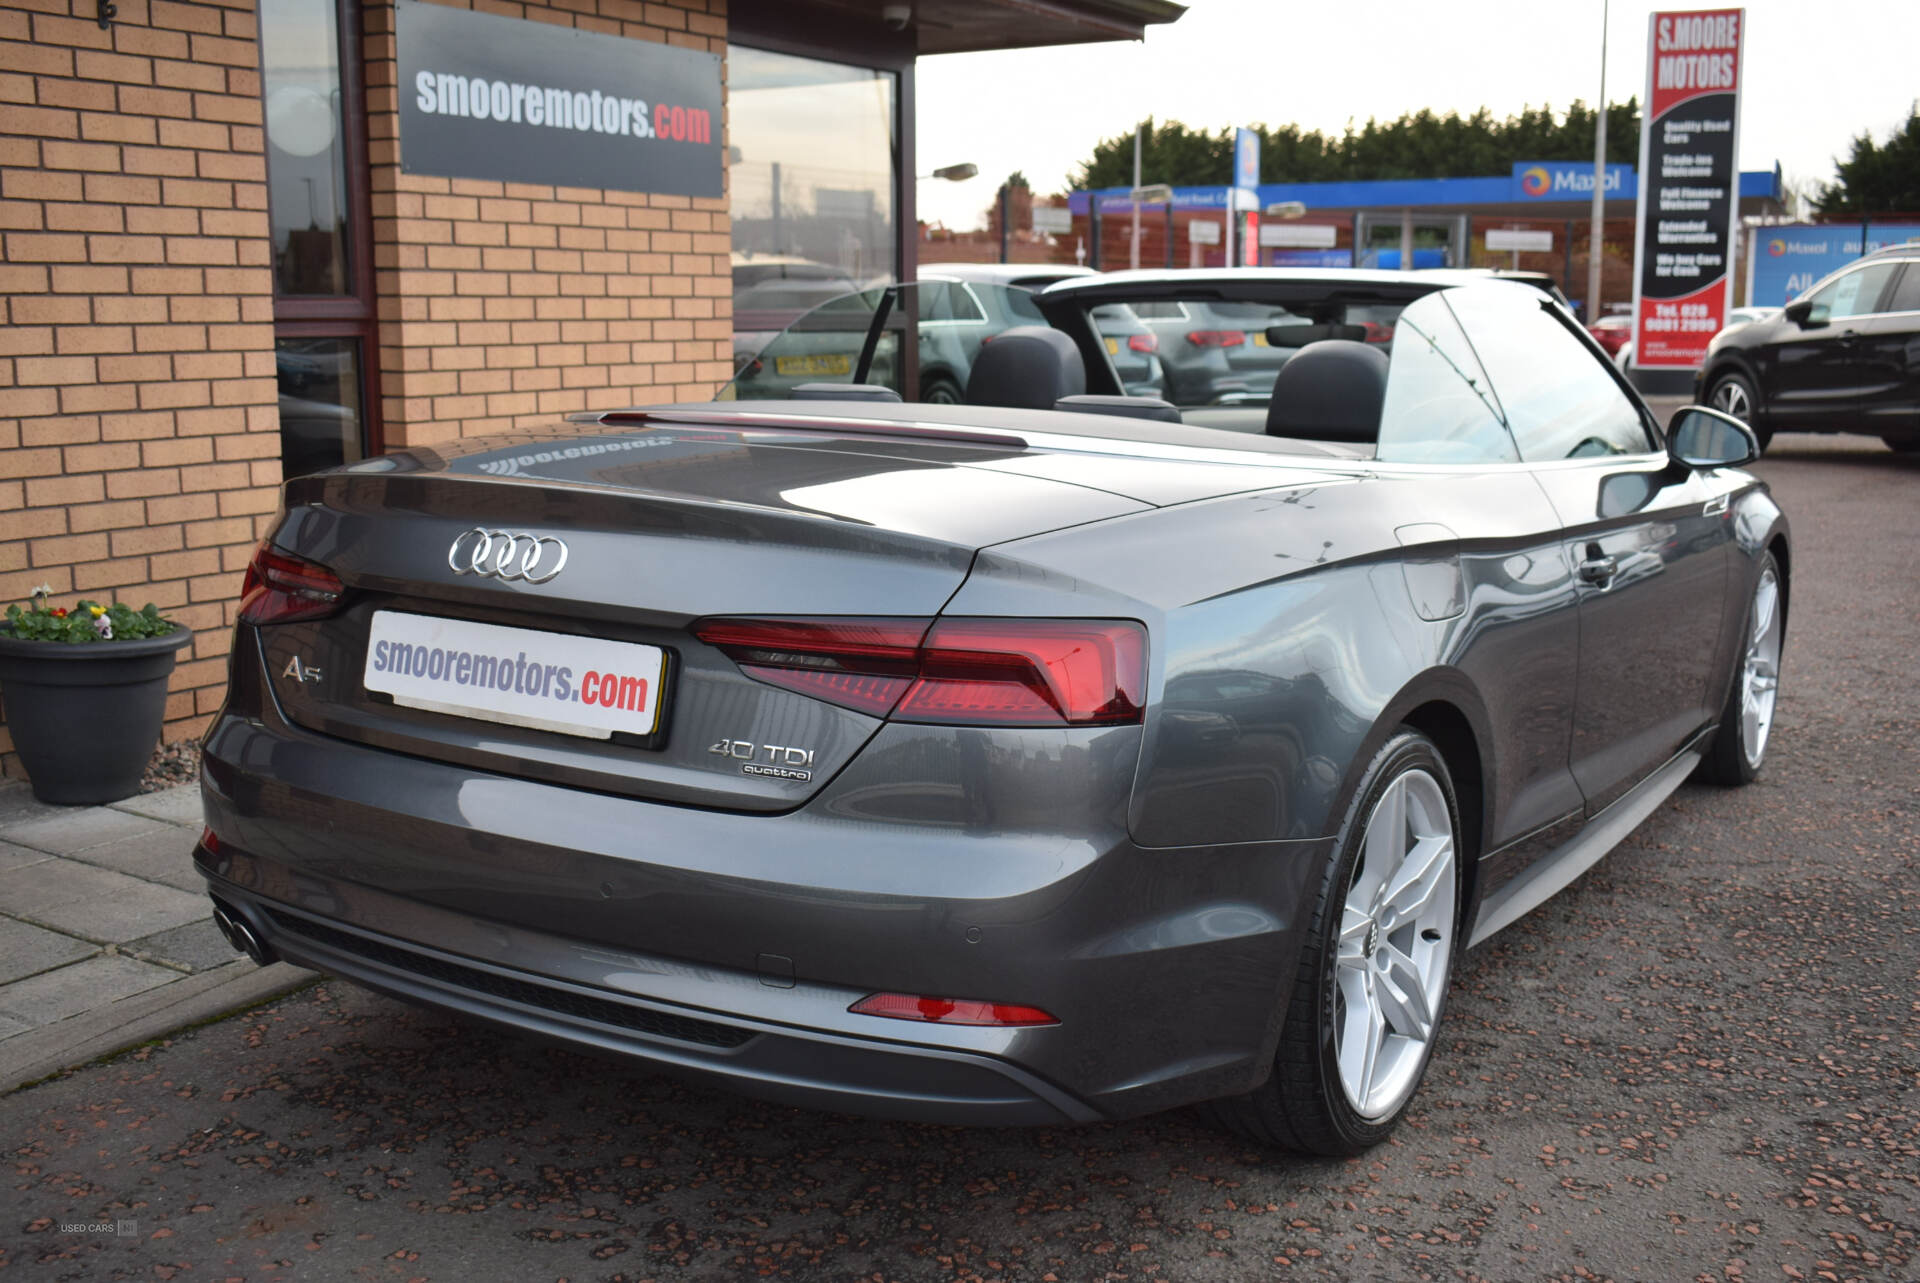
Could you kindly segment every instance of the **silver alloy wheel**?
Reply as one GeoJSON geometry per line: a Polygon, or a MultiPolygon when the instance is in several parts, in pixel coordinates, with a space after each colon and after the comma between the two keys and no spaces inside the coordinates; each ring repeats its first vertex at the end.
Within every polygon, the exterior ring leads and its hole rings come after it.
{"type": "Polygon", "coordinates": [[[1740,718],[1741,746],[1749,770],[1758,767],[1764,754],[1776,706],[1783,632],[1778,576],[1770,564],[1763,571],[1755,590],[1752,612],[1752,625],[1741,672],[1742,692],[1740,718]]]}
{"type": "Polygon", "coordinates": [[[1344,906],[1335,958],[1333,1039],[1339,1078],[1348,1103],[1369,1121],[1392,1115],[1416,1087],[1434,1032],[1448,974],[1456,912],[1455,841],[1450,810],[1437,780],[1417,767],[1393,779],[1370,813],[1344,906]]]}
{"type": "Polygon", "coordinates": [[[1711,408],[1720,410],[1744,422],[1750,422],[1752,408],[1746,385],[1736,378],[1729,377],[1722,380],[1715,388],[1711,397],[1711,408]]]}

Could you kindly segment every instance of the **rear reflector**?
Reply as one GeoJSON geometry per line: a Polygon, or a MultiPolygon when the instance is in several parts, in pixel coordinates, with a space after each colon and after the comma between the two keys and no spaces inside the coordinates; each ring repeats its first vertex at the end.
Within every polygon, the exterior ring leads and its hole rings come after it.
{"type": "Polygon", "coordinates": [[[1225,348],[1241,346],[1246,342],[1246,335],[1243,331],[1233,330],[1197,330],[1188,332],[1186,336],[1189,343],[1197,347],[1208,348],[1225,348]]]}
{"type": "Polygon", "coordinates": [[[884,1018],[956,1025],[1006,1027],[1052,1025],[1061,1023],[1048,1012],[1031,1006],[923,996],[900,993],[876,993],[853,1004],[849,1011],[884,1018]]]}
{"type": "Polygon", "coordinates": [[[344,585],[327,567],[276,548],[265,540],[256,550],[243,579],[239,619],[247,623],[262,624],[324,617],[336,611],[344,585]]]}
{"type": "Polygon", "coordinates": [[[875,716],[920,723],[1022,727],[1132,724],[1141,721],[1146,677],[1145,627],[1130,620],[852,618],[784,619],[711,619],[695,624],[693,635],[728,654],[752,678],[875,716]]]}

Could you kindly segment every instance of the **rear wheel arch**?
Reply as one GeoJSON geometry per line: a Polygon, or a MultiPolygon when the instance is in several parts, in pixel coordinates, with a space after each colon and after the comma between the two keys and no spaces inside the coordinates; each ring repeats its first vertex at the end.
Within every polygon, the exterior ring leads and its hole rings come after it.
{"type": "MultiPolygon", "coordinates": [[[[1462,849],[1460,864],[1464,877],[1460,904],[1467,922],[1476,910],[1478,858],[1483,852],[1486,836],[1492,829],[1490,777],[1496,772],[1489,719],[1479,695],[1463,673],[1450,669],[1433,669],[1413,679],[1383,709],[1349,764],[1350,775],[1358,777],[1360,770],[1403,725],[1427,735],[1439,749],[1452,778],[1460,814],[1462,849]]],[[[1333,817],[1344,815],[1358,780],[1349,777],[1328,813],[1333,817]]]]}
{"type": "Polygon", "coordinates": [[[1461,825],[1463,890],[1460,901],[1463,914],[1472,913],[1478,881],[1478,858],[1484,849],[1484,835],[1488,823],[1486,773],[1480,738],[1467,714],[1450,701],[1435,699],[1417,706],[1401,716],[1399,722],[1425,734],[1439,749],[1452,778],[1461,825]]]}

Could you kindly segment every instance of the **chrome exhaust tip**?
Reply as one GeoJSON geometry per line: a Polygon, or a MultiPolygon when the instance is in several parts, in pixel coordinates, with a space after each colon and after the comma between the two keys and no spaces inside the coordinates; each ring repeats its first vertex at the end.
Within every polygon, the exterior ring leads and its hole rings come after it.
{"type": "Polygon", "coordinates": [[[215,899],[212,917],[216,927],[231,946],[260,966],[265,966],[276,960],[273,952],[256,934],[239,914],[215,899]]]}

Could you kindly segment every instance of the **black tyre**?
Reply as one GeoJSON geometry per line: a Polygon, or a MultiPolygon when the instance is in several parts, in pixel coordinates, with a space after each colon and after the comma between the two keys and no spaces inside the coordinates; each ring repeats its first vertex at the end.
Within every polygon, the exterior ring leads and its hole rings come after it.
{"type": "Polygon", "coordinates": [[[1772,553],[1763,554],[1745,616],[1745,625],[1727,700],[1715,736],[1696,773],[1699,777],[1713,783],[1739,787],[1754,780],[1763,765],[1776,710],[1787,601],[1786,587],[1772,553]]]}
{"type": "Polygon", "coordinates": [[[1269,1080],[1250,1094],[1211,1103],[1214,1116],[1229,1128],[1262,1144],[1300,1152],[1337,1156],[1359,1153],[1388,1137],[1415,1094],[1435,1045],[1458,945],[1463,889],[1458,808],[1447,765],[1431,739],[1402,727],[1368,763],[1325,870],[1269,1080]]]}
{"type": "Polygon", "coordinates": [[[1880,439],[1892,450],[1899,453],[1911,453],[1920,452],[1920,438],[1906,437],[1899,438],[1884,436],[1880,439]]]}
{"type": "Polygon", "coordinates": [[[1770,443],[1772,431],[1759,423],[1761,409],[1758,394],[1751,380],[1741,373],[1731,371],[1715,377],[1708,395],[1708,405],[1744,422],[1753,430],[1763,453],[1770,443]]]}
{"type": "Polygon", "coordinates": [[[920,401],[925,404],[948,405],[958,405],[963,403],[964,396],[959,384],[950,378],[942,375],[934,375],[923,380],[920,401]]]}

